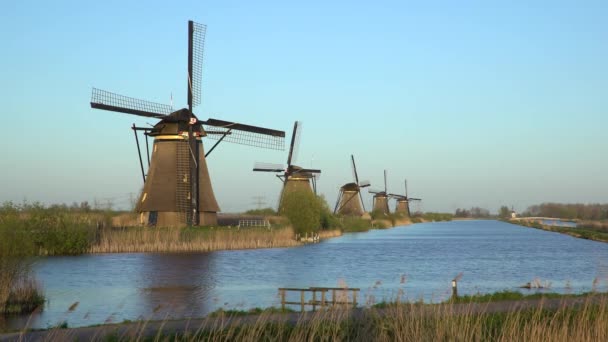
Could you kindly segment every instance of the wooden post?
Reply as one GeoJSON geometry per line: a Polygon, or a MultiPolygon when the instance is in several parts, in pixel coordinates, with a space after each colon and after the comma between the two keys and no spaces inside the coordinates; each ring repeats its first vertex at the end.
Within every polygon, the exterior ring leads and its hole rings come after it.
{"type": "Polygon", "coordinates": [[[312,292],[313,292],[312,303],[312,311],[315,312],[316,310],[316,290],[313,289],[312,292]]]}
{"type": "Polygon", "coordinates": [[[458,297],[457,282],[458,281],[454,280],[452,282],[452,299],[456,299],[458,297]]]}
{"type": "Polygon", "coordinates": [[[280,290],[281,302],[281,306],[283,313],[285,310],[285,298],[286,298],[285,294],[285,290],[283,289],[280,290]]]}
{"type": "Polygon", "coordinates": [[[357,290],[353,290],[353,307],[356,307],[357,305],[357,290]]]}
{"type": "Polygon", "coordinates": [[[334,289],[332,289],[332,307],[335,307],[336,303],[336,290],[334,289]]]}
{"type": "Polygon", "coordinates": [[[301,312],[304,312],[305,311],[305,307],[304,298],[305,297],[304,290],[301,290],[301,312]]]}
{"type": "Polygon", "coordinates": [[[326,302],[326,290],[321,290],[321,296],[322,294],[321,303],[321,307],[324,308],[325,308],[326,302]]]}

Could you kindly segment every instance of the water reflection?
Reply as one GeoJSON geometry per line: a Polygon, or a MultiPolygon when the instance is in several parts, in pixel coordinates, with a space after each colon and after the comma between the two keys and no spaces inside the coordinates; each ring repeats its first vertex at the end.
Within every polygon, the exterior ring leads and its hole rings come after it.
{"type": "Polygon", "coordinates": [[[142,259],[141,267],[137,269],[141,282],[138,289],[139,305],[143,313],[148,313],[149,316],[144,318],[161,319],[168,317],[186,317],[199,316],[204,313],[211,311],[216,271],[214,266],[212,253],[204,253],[200,254],[160,254],[148,255],[142,259]]]}

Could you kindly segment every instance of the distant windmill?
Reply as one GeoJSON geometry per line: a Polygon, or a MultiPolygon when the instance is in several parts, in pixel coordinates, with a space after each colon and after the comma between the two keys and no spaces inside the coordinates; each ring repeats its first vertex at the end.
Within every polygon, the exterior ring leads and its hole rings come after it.
{"type": "Polygon", "coordinates": [[[334,214],[360,216],[364,214],[365,210],[362,197],[360,190],[362,188],[370,186],[370,181],[365,181],[359,182],[359,180],[355,162],[353,154],[351,157],[351,166],[353,174],[354,182],[348,183],[342,186],[335,206],[334,214]]]}
{"type": "Polygon", "coordinates": [[[407,217],[411,216],[409,205],[410,202],[417,201],[421,201],[421,199],[419,198],[412,198],[408,197],[407,180],[405,180],[405,195],[391,194],[389,194],[389,196],[396,199],[397,201],[395,212],[398,213],[402,214],[407,217]]]}
{"type": "Polygon", "coordinates": [[[296,121],[294,125],[286,167],[280,164],[256,163],[252,171],[280,173],[277,177],[283,182],[283,187],[279,201],[279,207],[278,211],[281,212],[283,199],[287,193],[298,191],[308,191],[316,193],[316,182],[322,170],[314,169],[307,169],[291,164],[297,160],[297,155],[301,133],[301,123],[296,121]]]}
{"type": "Polygon", "coordinates": [[[387,172],[388,171],[384,170],[384,184],[385,186],[383,191],[381,190],[370,189],[368,192],[374,194],[373,199],[373,212],[378,212],[382,213],[386,215],[390,214],[389,206],[388,205],[388,201],[389,197],[387,193],[387,172]]]}
{"type": "Polygon", "coordinates": [[[137,131],[143,131],[146,136],[154,137],[153,150],[146,177],[140,152],[139,154],[144,186],[136,206],[136,211],[140,213],[141,224],[165,226],[198,225],[212,225],[217,223],[217,214],[219,207],[215,198],[205,158],[220,142],[224,141],[259,147],[283,150],[285,132],[214,119],[200,121],[193,112],[193,107],[201,104],[203,50],[206,26],[188,21],[188,66],[187,89],[188,107],[173,112],[171,105],[160,104],[128,97],[93,88],[91,102],[93,108],[159,119],[153,127],[133,127],[139,152],[139,143],[137,139],[137,131]],[[218,141],[205,155],[201,138],[205,136],[218,141]]]}

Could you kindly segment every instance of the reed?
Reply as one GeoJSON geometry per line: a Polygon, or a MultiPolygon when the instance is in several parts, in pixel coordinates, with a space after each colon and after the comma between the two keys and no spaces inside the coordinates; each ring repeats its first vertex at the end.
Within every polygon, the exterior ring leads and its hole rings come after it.
{"type": "Polygon", "coordinates": [[[542,302],[534,307],[518,308],[496,312],[486,303],[424,305],[408,303],[391,305],[381,309],[374,308],[351,310],[338,308],[302,314],[288,313],[277,313],[278,310],[257,310],[262,314],[250,315],[240,312],[217,312],[202,320],[153,322],[145,321],[106,329],[74,331],[57,329],[45,332],[40,339],[65,339],[133,341],[150,340],[189,341],[409,341],[529,341],[533,342],[556,341],[608,341],[608,304],[604,297],[590,297],[576,306],[566,302],[553,308],[546,308],[542,302]]]}
{"type": "Polygon", "coordinates": [[[153,252],[204,252],[220,250],[252,249],[257,248],[290,247],[300,245],[300,243],[294,240],[294,233],[291,227],[270,230],[259,228],[238,229],[234,228],[163,228],[131,227],[116,229],[104,229],[99,231],[97,240],[89,249],[90,253],[153,252]]]}

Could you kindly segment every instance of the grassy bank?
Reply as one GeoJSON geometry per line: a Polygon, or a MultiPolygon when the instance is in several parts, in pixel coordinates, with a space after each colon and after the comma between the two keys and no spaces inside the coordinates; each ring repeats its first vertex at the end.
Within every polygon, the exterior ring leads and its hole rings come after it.
{"type": "Polygon", "coordinates": [[[604,223],[587,221],[579,224],[575,227],[563,227],[544,225],[536,221],[520,220],[508,220],[507,222],[518,225],[560,233],[569,235],[574,237],[602,242],[608,242],[608,230],[604,223]]]}

